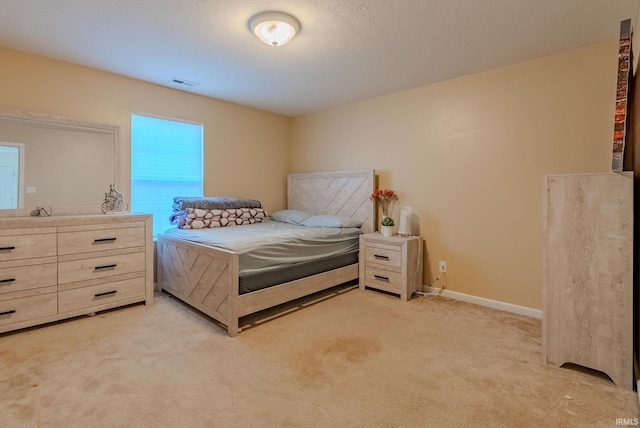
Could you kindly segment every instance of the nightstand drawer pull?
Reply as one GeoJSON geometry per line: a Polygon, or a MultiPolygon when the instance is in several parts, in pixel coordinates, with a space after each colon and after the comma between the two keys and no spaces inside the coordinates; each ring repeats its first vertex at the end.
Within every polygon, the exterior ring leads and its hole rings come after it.
{"type": "Polygon", "coordinates": [[[380,255],[376,254],[374,254],[374,258],[382,260],[387,260],[387,261],[391,259],[387,256],[380,255]]]}
{"type": "Polygon", "coordinates": [[[111,295],[115,295],[117,292],[117,290],[113,290],[113,291],[106,292],[95,294],[94,297],[101,297],[111,295]]]}
{"type": "Polygon", "coordinates": [[[9,278],[11,279],[6,279],[0,280],[0,284],[6,283],[10,283],[15,281],[17,279],[13,278],[9,278]]]}
{"type": "Polygon", "coordinates": [[[16,313],[16,310],[11,310],[4,312],[0,312],[0,316],[13,314],[16,313]]]}
{"type": "Polygon", "coordinates": [[[11,246],[7,247],[0,247],[0,251],[13,250],[17,247],[14,246],[11,246]]]}
{"type": "Polygon", "coordinates": [[[108,238],[94,239],[93,243],[112,243],[116,241],[118,239],[115,237],[111,238],[108,238]]]}
{"type": "Polygon", "coordinates": [[[389,278],[387,277],[382,276],[378,275],[374,275],[374,278],[377,280],[389,282],[389,278]]]}
{"type": "Polygon", "coordinates": [[[113,269],[113,268],[117,267],[117,264],[112,264],[110,265],[98,266],[94,268],[94,271],[109,269],[113,269]]]}

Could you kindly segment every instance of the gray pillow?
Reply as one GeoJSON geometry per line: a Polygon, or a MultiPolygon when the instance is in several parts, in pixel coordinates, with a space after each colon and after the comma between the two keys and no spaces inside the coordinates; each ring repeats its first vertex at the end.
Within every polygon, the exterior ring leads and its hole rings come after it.
{"type": "Polygon", "coordinates": [[[272,220],[287,223],[296,224],[300,224],[306,219],[313,216],[313,214],[308,212],[297,210],[282,210],[274,213],[270,216],[272,220]]]}

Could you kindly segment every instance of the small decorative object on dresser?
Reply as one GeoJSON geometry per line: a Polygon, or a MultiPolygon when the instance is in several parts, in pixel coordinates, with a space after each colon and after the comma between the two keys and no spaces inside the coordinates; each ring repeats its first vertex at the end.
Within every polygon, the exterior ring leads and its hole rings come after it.
{"type": "Polygon", "coordinates": [[[402,237],[398,236],[386,237],[378,233],[360,234],[360,241],[359,288],[363,290],[368,287],[400,295],[401,301],[409,301],[414,291],[420,290],[422,286],[422,263],[421,256],[422,240],[419,236],[402,237]]]}
{"type": "Polygon", "coordinates": [[[36,211],[38,216],[43,217],[48,217],[52,215],[52,207],[50,206],[44,206],[42,207],[36,207],[36,211]]]}
{"type": "Polygon", "coordinates": [[[128,211],[128,204],[123,202],[123,195],[116,189],[114,184],[111,184],[109,193],[105,193],[105,199],[102,205],[102,209],[103,213],[107,214],[112,213],[122,213],[128,211]]]}

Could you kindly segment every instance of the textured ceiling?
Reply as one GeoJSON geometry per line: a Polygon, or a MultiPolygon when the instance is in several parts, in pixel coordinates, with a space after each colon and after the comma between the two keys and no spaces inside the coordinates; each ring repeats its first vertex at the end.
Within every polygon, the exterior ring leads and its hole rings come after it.
{"type": "Polygon", "coordinates": [[[0,45],[12,48],[291,116],[296,116],[453,78],[460,76],[617,38],[621,20],[630,18],[635,27],[640,0],[274,0],[0,0],[0,45]],[[263,44],[248,30],[247,21],[257,12],[280,9],[297,17],[302,28],[298,36],[286,46],[275,48],[263,44]],[[199,83],[192,87],[177,86],[169,81],[174,77],[199,83]]]}

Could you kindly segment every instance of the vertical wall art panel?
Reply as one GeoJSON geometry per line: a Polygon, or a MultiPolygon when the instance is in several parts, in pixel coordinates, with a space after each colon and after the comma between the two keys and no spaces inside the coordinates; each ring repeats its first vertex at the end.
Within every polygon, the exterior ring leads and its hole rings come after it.
{"type": "Polygon", "coordinates": [[[627,118],[629,105],[628,101],[629,93],[629,87],[632,75],[632,55],[631,38],[632,34],[631,25],[631,20],[621,21],[618,63],[618,72],[614,126],[614,130],[612,160],[612,171],[622,171],[623,169],[625,144],[627,131],[627,118]]]}

